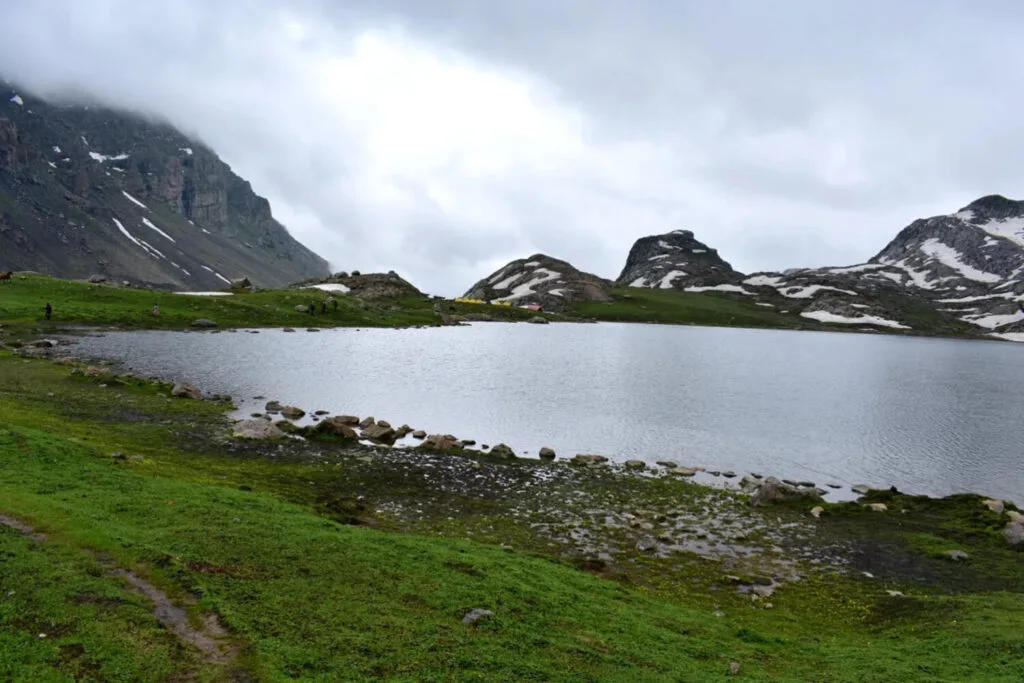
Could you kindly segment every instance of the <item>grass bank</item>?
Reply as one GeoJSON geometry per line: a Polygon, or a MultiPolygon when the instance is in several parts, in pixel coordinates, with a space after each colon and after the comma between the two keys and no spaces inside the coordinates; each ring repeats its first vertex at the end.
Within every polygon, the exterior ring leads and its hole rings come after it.
{"type": "Polygon", "coordinates": [[[703,681],[732,679],[784,681],[966,680],[1017,681],[1024,677],[1021,555],[998,537],[1001,518],[972,497],[935,501],[879,492],[892,513],[873,513],[853,504],[829,505],[819,521],[799,505],[751,511],[740,497],[673,478],[652,479],[531,462],[499,462],[477,454],[423,456],[328,442],[237,443],[227,437],[221,409],[212,403],[170,398],[164,385],[138,379],[71,374],[71,368],[0,352],[0,513],[29,526],[42,540],[0,524],[0,678],[18,680],[406,680],[703,681]],[[159,624],[146,597],[138,594],[117,570],[133,571],[186,609],[194,626],[215,614],[227,631],[222,644],[231,661],[215,663],[159,624]],[[653,553],[637,548],[636,535],[675,536],[681,548],[653,553]],[[745,552],[688,551],[682,540],[702,537],[745,552]],[[769,597],[757,600],[743,590],[761,581],[786,578],[769,597]],[[965,564],[943,559],[945,548],[964,549],[971,557],[965,564]],[[493,613],[469,626],[462,619],[474,608],[493,613]]]}

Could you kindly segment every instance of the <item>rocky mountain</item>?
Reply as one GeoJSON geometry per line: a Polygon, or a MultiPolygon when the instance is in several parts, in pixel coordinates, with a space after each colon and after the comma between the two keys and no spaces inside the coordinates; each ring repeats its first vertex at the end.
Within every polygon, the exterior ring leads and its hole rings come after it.
{"type": "Polygon", "coordinates": [[[31,270],[66,278],[86,278],[95,275],[165,288],[200,290],[224,287],[230,279],[246,277],[258,286],[271,287],[329,274],[327,262],[296,241],[272,215],[270,205],[212,151],[169,126],[105,108],[48,103],[0,81],[0,270],[31,270]]]}
{"type": "Polygon", "coordinates": [[[676,230],[666,234],[643,237],[636,241],[630,251],[625,266],[614,284],[620,286],[702,291],[713,289],[721,291],[739,291],[738,283],[743,277],[718,255],[718,251],[695,239],[694,232],[687,230],[676,230]]]}
{"type": "Polygon", "coordinates": [[[511,262],[488,277],[476,283],[464,296],[468,298],[494,302],[510,302],[516,305],[540,305],[546,310],[563,311],[571,307],[572,303],[581,301],[606,300],[610,297],[610,282],[592,274],[580,271],[567,262],[541,254],[511,262]]]}

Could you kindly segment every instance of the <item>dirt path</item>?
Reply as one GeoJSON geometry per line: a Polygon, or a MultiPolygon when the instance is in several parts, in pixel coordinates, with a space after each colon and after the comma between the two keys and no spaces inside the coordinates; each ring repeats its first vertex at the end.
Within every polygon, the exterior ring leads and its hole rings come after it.
{"type": "MultiPolygon", "coordinates": [[[[197,628],[190,624],[187,609],[174,603],[167,594],[132,571],[116,566],[110,559],[93,554],[107,570],[107,576],[121,579],[126,582],[132,591],[150,600],[153,604],[152,615],[183,643],[198,650],[203,662],[220,666],[226,666],[232,663],[237,655],[239,648],[230,642],[229,634],[214,613],[205,615],[201,626],[197,628]]],[[[39,543],[47,541],[46,535],[35,531],[30,525],[8,515],[0,514],[0,525],[11,528],[39,543]]],[[[239,680],[239,676],[235,674],[234,679],[239,680]]],[[[247,677],[241,676],[242,681],[247,677]]]]}

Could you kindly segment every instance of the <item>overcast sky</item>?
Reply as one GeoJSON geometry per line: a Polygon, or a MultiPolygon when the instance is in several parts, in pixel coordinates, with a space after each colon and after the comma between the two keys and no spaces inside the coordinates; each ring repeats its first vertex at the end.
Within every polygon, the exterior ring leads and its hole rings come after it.
{"type": "Polygon", "coordinates": [[[681,228],[692,230],[743,272],[861,262],[917,217],[948,213],[984,194],[1024,195],[1024,39],[1024,4],[1011,0],[385,0],[249,0],[243,2],[112,0],[3,0],[0,4],[0,73],[41,94],[75,86],[117,105],[159,114],[207,143],[272,202],[275,214],[298,238],[341,270],[396,270],[431,293],[458,294],[506,261],[542,251],[605,277],[616,278],[635,238],[681,228]]]}

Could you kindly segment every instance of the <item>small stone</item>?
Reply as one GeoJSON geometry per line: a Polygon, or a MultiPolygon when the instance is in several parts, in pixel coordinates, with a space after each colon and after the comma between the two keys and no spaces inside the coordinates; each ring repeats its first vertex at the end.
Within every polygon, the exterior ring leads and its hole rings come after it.
{"type": "Polygon", "coordinates": [[[662,467],[669,469],[675,469],[679,467],[679,463],[669,460],[660,460],[655,463],[662,467]]]}
{"type": "Polygon", "coordinates": [[[735,661],[730,663],[729,668],[730,674],[734,676],[739,675],[740,671],[741,671],[741,667],[739,663],[735,661]]]}
{"type": "Polygon", "coordinates": [[[900,591],[894,590],[886,590],[887,594],[891,597],[906,597],[905,594],[900,591]]]}
{"type": "Polygon", "coordinates": [[[959,550],[949,550],[943,554],[949,559],[956,562],[968,560],[969,556],[966,552],[959,550]]]}
{"type": "Polygon", "coordinates": [[[641,460],[632,459],[624,462],[624,468],[632,470],[642,470],[646,469],[646,463],[641,460]]]}
{"type": "Polygon", "coordinates": [[[723,478],[734,478],[738,475],[735,472],[731,471],[727,471],[722,473],[723,478]]]}
{"type": "Polygon", "coordinates": [[[493,616],[493,612],[489,610],[476,608],[467,613],[462,620],[462,623],[466,625],[472,625],[482,620],[486,620],[493,616]]]}
{"type": "Polygon", "coordinates": [[[698,470],[696,468],[688,467],[678,467],[671,471],[676,475],[687,477],[691,477],[695,476],[698,470]]]}
{"type": "Polygon", "coordinates": [[[479,470],[483,468],[482,467],[481,463],[474,461],[471,464],[471,469],[475,470],[479,470]]]}
{"type": "Polygon", "coordinates": [[[831,483],[826,484],[829,488],[836,489],[840,489],[842,485],[833,482],[831,483]]]}
{"type": "Polygon", "coordinates": [[[819,518],[825,509],[821,506],[814,506],[810,511],[811,516],[815,518],[819,518]]]}
{"type": "Polygon", "coordinates": [[[316,411],[315,411],[314,415],[318,416],[322,416],[330,414],[329,413],[329,411],[325,410],[318,410],[316,411]]]}
{"type": "Polygon", "coordinates": [[[657,549],[657,543],[656,539],[650,536],[645,536],[636,542],[636,549],[642,552],[651,552],[657,549]]]}
{"type": "Polygon", "coordinates": [[[202,398],[202,394],[200,390],[192,384],[185,382],[179,382],[172,387],[171,395],[177,397],[193,399],[197,400],[202,398]]]}
{"type": "Polygon", "coordinates": [[[882,503],[869,503],[864,506],[873,511],[880,512],[884,512],[888,510],[887,504],[882,503]]]}

